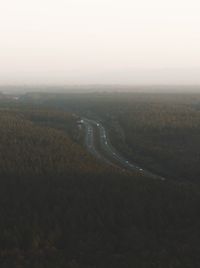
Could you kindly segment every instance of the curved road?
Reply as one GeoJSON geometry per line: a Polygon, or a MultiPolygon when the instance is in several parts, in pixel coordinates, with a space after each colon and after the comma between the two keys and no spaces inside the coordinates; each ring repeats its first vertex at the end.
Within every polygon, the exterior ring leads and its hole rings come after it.
{"type": "Polygon", "coordinates": [[[133,163],[132,163],[121,155],[111,144],[105,129],[103,125],[99,122],[91,119],[84,118],[81,120],[85,128],[85,144],[89,152],[98,159],[108,164],[110,164],[118,166],[124,169],[126,169],[139,172],[145,175],[156,178],[157,179],[166,180],[163,177],[153,173],[133,163]]]}

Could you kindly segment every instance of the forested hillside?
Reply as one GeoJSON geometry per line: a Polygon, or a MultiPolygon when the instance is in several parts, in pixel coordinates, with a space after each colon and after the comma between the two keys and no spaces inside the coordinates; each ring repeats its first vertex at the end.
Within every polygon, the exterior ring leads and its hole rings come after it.
{"type": "Polygon", "coordinates": [[[118,148],[126,153],[128,152],[129,157],[134,161],[144,165],[148,168],[172,179],[181,180],[187,180],[195,182],[199,182],[200,173],[200,169],[199,165],[200,157],[199,151],[200,147],[200,114],[199,105],[200,101],[197,97],[194,102],[186,96],[185,101],[176,100],[167,101],[163,95],[158,101],[155,97],[154,101],[143,101],[142,103],[134,100],[126,105],[114,113],[114,118],[112,118],[112,126],[110,129],[110,133],[112,136],[112,140],[118,148]],[[191,101],[188,103],[188,99],[191,101]]]}
{"type": "MultiPolygon", "coordinates": [[[[42,95],[42,101],[45,105],[50,104],[57,107],[70,109],[84,115],[89,118],[95,118],[103,122],[110,134],[110,139],[114,146],[128,158],[155,173],[158,173],[170,179],[181,181],[186,180],[193,182],[199,182],[200,172],[200,165],[199,167],[200,155],[200,94],[184,94],[134,93],[91,93],[89,94],[79,94],[46,95],[42,95]]],[[[27,100],[32,102],[35,100],[28,95],[27,100]]]]}
{"type": "MultiPolygon", "coordinates": [[[[45,174],[52,175],[54,174],[59,175],[65,174],[67,172],[76,172],[77,168],[81,172],[86,172],[92,168],[90,156],[79,146],[73,142],[70,137],[73,131],[73,125],[76,124],[75,120],[70,116],[47,111],[14,111],[0,111],[0,138],[1,150],[0,152],[1,174],[10,174],[15,176],[22,175],[36,175],[41,176],[45,174]],[[68,133],[68,128],[70,129],[68,133]]],[[[74,125],[74,134],[76,130],[74,125]]],[[[96,167],[98,169],[97,164],[96,167]]]]}
{"type": "Polygon", "coordinates": [[[2,108],[0,112],[0,157],[1,161],[0,194],[0,267],[7,268],[56,268],[97,268],[130,268],[134,267],[143,268],[169,268],[198,267],[200,263],[200,244],[199,239],[200,231],[200,191],[198,187],[187,183],[178,184],[174,182],[154,180],[138,176],[105,166],[94,159],[76,142],[77,138],[76,118],[70,114],[53,109],[35,108],[29,108],[19,107],[2,108]]]}

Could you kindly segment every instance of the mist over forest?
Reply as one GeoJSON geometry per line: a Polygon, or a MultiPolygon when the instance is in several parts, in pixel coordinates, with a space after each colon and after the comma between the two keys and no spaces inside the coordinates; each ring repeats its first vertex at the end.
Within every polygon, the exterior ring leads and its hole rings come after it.
{"type": "Polygon", "coordinates": [[[200,247],[199,239],[200,221],[199,215],[200,193],[200,169],[199,164],[200,132],[200,93],[178,92],[160,91],[152,87],[146,90],[121,92],[119,87],[99,86],[98,90],[84,87],[79,91],[66,93],[66,88],[52,88],[28,88],[25,92],[17,87],[4,88],[0,96],[0,216],[0,265],[5,268],[26,267],[64,267],[98,268],[109,267],[143,267],[147,268],[174,267],[198,267],[200,247]]]}
{"type": "Polygon", "coordinates": [[[194,0],[49,0],[1,0],[0,11],[0,268],[200,268],[200,0],[194,0]]]}

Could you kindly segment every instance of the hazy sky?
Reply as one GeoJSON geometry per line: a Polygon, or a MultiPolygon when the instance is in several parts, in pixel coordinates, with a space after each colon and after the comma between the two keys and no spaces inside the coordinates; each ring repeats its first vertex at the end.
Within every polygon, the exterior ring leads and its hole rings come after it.
{"type": "Polygon", "coordinates": [[[200,0],[194,0],[59,0],[0,0],[0,84],[27,83],[110,83],[200,83],[200,0]]]}

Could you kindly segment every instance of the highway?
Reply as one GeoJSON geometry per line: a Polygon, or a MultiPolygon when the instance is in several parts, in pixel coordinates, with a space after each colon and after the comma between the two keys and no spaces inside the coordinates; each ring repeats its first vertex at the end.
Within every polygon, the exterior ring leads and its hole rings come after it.
{"type": "Polygon", "coordinates": [[[93,156],[102,161],[108,164],[117,166],[123,169],[125,169],[140,172],[141,174],[156,178],[156,179],[165,180],[163,177],[153,173],[131,162],[120,154],[112,145],[110,142],[108,135],[104,126],[99,122],[95,120],[84,118],[83,117],[81,121],[85,128],[85,145],[87,149],[93,156]]]}
{"type": "Polygon", "coordinates": [[[82,121],[85,127],[85,144],[88,150],[92,155],[98,159],[103,161],[104,162],[108,164],[112,164],[112,162],[105,157],[104,156],[104,155],[99,152],[96,148],[94,138],[95,140],[94,129],[94,124],[97,125],[99,124],[95,122],[84,118],[82,121]]]}

